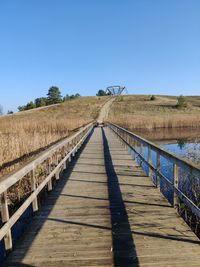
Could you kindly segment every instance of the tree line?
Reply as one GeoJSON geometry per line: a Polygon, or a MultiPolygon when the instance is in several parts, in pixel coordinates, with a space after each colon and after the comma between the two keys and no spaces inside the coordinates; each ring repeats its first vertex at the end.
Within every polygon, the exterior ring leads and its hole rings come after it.
{"type": "MultiPolygon", "coordinates": [[[[63,97],[61,94],[60,90],[57,86],[53,86],[49,88],[47,95],[47,97],[41,97],[37,98],[33,101],[28,102],[26,105],[20,106],[18,108],[19,111],[23,111],[32,109],[36,108],[50,105],[55,104],[61,103],[69,100],[74,99],[81,96],[78,92],[74,95],[68,95],[68,94],[63,97]]],[[[96,95],[99,96],[105,96],[110,94],[108,92],[107,94],[104,90],[100,89],[96,95]]],[[[12,111],[8,111],[9,114],[13,113],[12,111]]]]}
{"type": "MultiPolygon", "coordinates": [[[[81,96],[79,95],[81,94],[69,95],[68,94],[63,97],[60,90],[57,86],[53,86],[49,88],[47,95],[47,97],[41,97],[37,98],[33,101],[28,102],[26,105],[20,106],[18,108],[19,111],[23,111],[32,109],[40,107],[48,106],[49,105],[61,103],[81,96]]],[[[11,110],[10,112],[12,112],[11,110]]]]}
{"type": "MultiPolygon", "coordinates": [[[[18,110],[20,111],[24,111],[32,109],[60,103],[77,98],[81,96],[79,93],[74,94],[70,95],[67,94],[63,97],[59,88],[60,87],[55,86],[51,86],[48,91],[47,96],[48,97],[41,97],[37,98],[33,101],[31,101],[24,105],[20,106],[18,106],[18,110]]],[[[106,96],[110,94],[111,93],[108,93],[102,89],[101,89],[97,92],[96,96],[106,96]]],[[[0,116],[3,115],[3,108],[0,104],[0,116]]],[[[11,114],[15,113],[11,110],[9,110],[8,109],[7,114],[11,114]]]]}

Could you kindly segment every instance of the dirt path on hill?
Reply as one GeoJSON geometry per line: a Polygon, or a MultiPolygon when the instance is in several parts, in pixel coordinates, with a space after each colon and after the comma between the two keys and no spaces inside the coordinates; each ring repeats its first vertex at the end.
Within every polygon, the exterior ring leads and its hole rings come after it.
{"type": "Polygon", "coordinates": [[[97,122],[100,124],[104,122],[108,117],[109,111],[111,106],[115,99],[115,97],[113,97],[107,101],[103,106],[101,109],[101,110],[97,119],[97,122]]]}

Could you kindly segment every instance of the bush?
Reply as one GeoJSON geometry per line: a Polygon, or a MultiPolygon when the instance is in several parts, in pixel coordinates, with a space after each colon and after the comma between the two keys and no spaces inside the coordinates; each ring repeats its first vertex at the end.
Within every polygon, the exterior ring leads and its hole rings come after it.
{"type": "Polygon", "coordinates": [[[153,101],[156,99],[155,95],[151,95],[150,100],[153,101]]]}
{"type": "Polygon", "coordinates": [[[186,98],[182,95],[180,95],[177,100],[177,108],[180,108],[187,107],[187,103],[186,98]]]}

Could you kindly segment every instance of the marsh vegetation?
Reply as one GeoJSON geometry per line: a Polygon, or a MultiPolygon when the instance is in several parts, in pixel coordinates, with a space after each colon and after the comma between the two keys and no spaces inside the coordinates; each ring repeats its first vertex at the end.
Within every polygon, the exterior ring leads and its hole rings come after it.
{"type": "Polygon", "coordinates": [[[77,128],[84,125],[97,118],[100,109],[108,97],[80,97],[54,106],[50,106],[40,109],[31,110],[17,113],[12,115],[6,116],[0,118],[0,175],[3,175],[9,171],[13,171],[17,166],[25,161],[31,156],[33,156],[50,145],[70,135],[77,128]]]}
{"type": "Polygon", "coordinates": [[[185,97],[183,102],[184,102],[180,109],[177,105],[179,100],[182,104],[182,96],[180,101],[176,96],[155,96],[155,98],[152,102],[150,96],[140,95],[128,95],[118,97],[112,106],[109,116],[109,120],[121,126],[131,130],[139,129],[143,129],[150,130],[158,128],[200,128],[200,97],[195,96],[193,97],[185,97]],[[187,106],[184,105],[187,101],[187,106]]]}

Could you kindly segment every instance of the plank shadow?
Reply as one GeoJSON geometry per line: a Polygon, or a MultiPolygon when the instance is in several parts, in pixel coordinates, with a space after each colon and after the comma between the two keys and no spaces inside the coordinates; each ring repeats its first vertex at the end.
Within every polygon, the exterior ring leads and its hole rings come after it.
{"type": "Polygon", "coordinates": [[[112,229],[113,256],[114,262],[114,267],[138,267],[139,263],[134,243],[126,209],[125,204],[124,204],[117,175],[114,168],[108,142],[103,127],[102,130],[102,134],[103,136],[104,148],[105,166],[108,179],[108,189],[110,205],[110,209],[112,229]]]}

